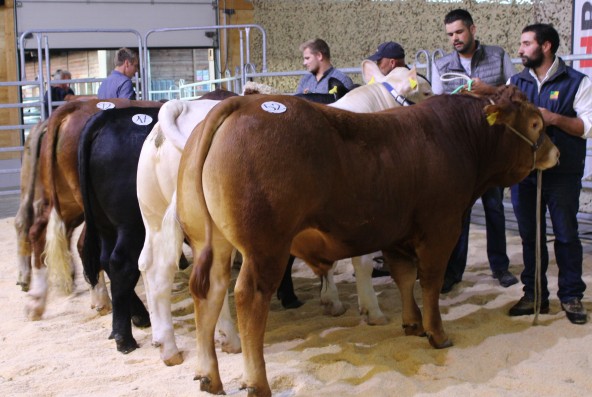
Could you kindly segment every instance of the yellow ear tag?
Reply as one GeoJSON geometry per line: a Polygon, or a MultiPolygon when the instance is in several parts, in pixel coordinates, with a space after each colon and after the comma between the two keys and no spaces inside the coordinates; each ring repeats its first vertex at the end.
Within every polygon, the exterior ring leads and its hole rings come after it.
{"type": "Polygon", "coordinates": [[[414,78],[409,78],[410,85],[412,89],[415,89],[416,88],[418,84],[417,85],[417,80],[413,79],[414,78]]]}
{"type": "Polygon", "coordinates": [[[337,86],[335,86],[327,93],[332,94],[336,94],[337,92],[337,86]]]}
{"type": "Polygon", "coordinates": [[[492,113],[487,116],[487,121],[490,126],[494,125],[496,121],[498,114],[498,112],[494,112],[496,113],[492,113]]]}
{"type": "Polygon", "coordinates": [[[376,83],[375,82],[375,80],[374,75],[368,83],[367,83],[368,85],[376,83]]]}

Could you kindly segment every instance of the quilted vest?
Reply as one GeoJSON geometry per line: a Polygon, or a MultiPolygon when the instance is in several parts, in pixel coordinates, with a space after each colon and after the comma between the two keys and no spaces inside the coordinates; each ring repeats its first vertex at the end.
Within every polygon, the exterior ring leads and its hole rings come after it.
{"type": "MultiPolygon", "coordinates": [[[[577,117],[576,112],[573,108],[574,99],[584,75],[565,64],[563,60],[559,57],[559,67],[555,74],[543,83],[539,93],[536,80],[529,72],[528,68],[511,77],[511,83],[517,86],[526,94],[529,100],[537,106],[568,117],[577,117]]],[[[572,173],[583,175],[586,152],[586,140],[566,133],[555,126],[548,126],[546,132],[559,150],[561,155],[559,164],[555,167],[548,169],[545,173],[561,174],[572,173]]]]}
{"type": "MultiPolygon", "coordinates": [[[[476,40],[477,48],[471,60],[471,73],[468,77],[477,77],[488,84],[496,86],[506,84],[503,71],[503,58],[505,51],[500,47],[494,46],[482,45],[476,40]]],[[[460,61],[459,53],[454,51],[435,61],[440,77],[445,73],[451,72],[467,74],[460,61]]],[[[463,83],[461,80],[454,80],[449,82],[442,81],[443,93],[450,93],[463,83]]]]}

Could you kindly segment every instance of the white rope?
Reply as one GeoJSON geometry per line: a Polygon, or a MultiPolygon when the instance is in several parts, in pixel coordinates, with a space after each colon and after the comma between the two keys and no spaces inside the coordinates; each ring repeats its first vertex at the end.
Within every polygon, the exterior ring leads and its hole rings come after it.
{"type": "Polygon", "coordinates": [[[454,80],[461,79],[466,80],[467,82],[471,80],[471,78],[465,74],[452,72],[447,72],[449,73],[445,73],[440,76],[440,80],[446,82],[454,80]]]}

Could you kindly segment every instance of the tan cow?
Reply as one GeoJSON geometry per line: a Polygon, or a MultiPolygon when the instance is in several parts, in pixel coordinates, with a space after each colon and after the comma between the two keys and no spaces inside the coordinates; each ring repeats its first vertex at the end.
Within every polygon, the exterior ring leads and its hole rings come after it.
{"type": "Polygon", "coordinates": [[[560,153],[544,133],[543,119],[538,109],[530,103],[513,87],[502,87],[492,101],[461,95],[438,95],[412,107],[400,107],[377,113],[357,114],[280,96],[260,96],[232,98],[213,109],[187,142],[179,169],[177,214],[196,257],[190,285],[195,300],[197,331],[197,374],[202,389],[215,394],[223,393],[213,341],[214,325],[230,280],[229,267],[220,262],[217,241],[227,240],[243,254],[243,263],[234,291],[244,359],[243,387],[247,388],[249,396],[271,396],[263,353],[264,334],[271,298],[280,281],[290,253],[302,259],[318,273],[325,273],[335,260],[382,250],[401,293],[403,326],[407,335],[427,335],[434,348],[450,347],[451,342],[443,328],[439,310],[439,295],[447,261],[459,236],[463,215],[486,189],[492,186],[508,186],[522,180],[533,168],[545,169],[556,164],[560,153]],[[423,316],[414,299],[413,290],[417,277],[422,288],[423,316]],[[206,215],[205,229],[194,221],[202,216],[206,215]],[[204,237],[207,245],[199,252],[204,237]]]}
{"type": "MultiPolygon", "coordinates": [[[[170,300],[173,278],[181,251],[182,235],[175,220],[174,208],[170,208],[165,218],[166,207],[174,200],[179,160],[187,139],[194,126],[202,120],[218,101],[205,100],[194,102],[171,101],[163,105],[159,115],[159,122],[146,140],[141,153],[138,169],[138,197],[146,231],[146,237],[140,260],[140,264],[147,293],[152,324],[153,344],[160,347],[162,360],[168,365],[180,364],[183,360],[175,342],[170,305],[170,300]],[[176,243],[161,244],[160,241],[176,241],[176,243]]],[[[374,61],[363,61],[362,66],[363,75],[366,82],[373,80],[377,83],[358,88],[329,106],[360,112],[377,111],[402,105],[406,101],[419,102],[432,95],[429,84],[425,79],[417,76],[415,69],[397,68],[387,76],[383,76],[374,61]]],[[[369,324],[381,324],[387,321],[380,309],[371,283],[372,261],[362,261],[354,259],[360,311],[369,324]]],[[[240,352],[240,343],[227,304],[224,304],[216,336],[225,352],[240,352]]],[[[327,308],[327,312],[333,315],[339,315],[345,312],[330,271],[326,288],[322,288],[321,301],[327,308]]],[[[229,245],[228,254],[220,259],[229,263],[232,249],[229,245]]],[[[203,225],[203,221],[195,219],[196,224],[203,225]]]]}

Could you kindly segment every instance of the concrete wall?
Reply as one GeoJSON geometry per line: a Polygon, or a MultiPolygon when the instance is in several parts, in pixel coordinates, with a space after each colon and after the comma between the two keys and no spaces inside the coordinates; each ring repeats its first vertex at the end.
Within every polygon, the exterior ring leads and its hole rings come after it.
{"type": "MultiPolygon", "coordinates": [[[[508,2],[499,0],[486,3],[467,0],[456,2],[438,2],[422,0],[360,0],[356,1],[340,0],[253,0],[254,10],[254,22],[265,28],[268,36],[267,54],[269,71],[301,70],[301,54],[298,49],[300,42],[318,37],[327,41],[331,49],[333,64],[337,67],[358,67],[362,59],[374,52],[379,43],[390,40],[397,41],[405,47],[408,63],[413,62],[415,54],[420,49],[432,51],[441,47],[447,52],[451,50],[444,31],[443,16],[453,8],[464,8],[470,11],[477,27],[477,38],[486,44],[500,45],[513,57],[517,57],[521,29],[528,24],[536,22],[553,23],[561,35],[562,44],[559,50],[560,54],[571,53],[572,1],[563,0],[529,1],[535,4],[501,4],[508,2]]],[[[287,79],[271,79],[266,82],[286,91],[294,90],[299,78],[287,79]]],[[[251,58],[261,68],[261,56],[257,53],[261,47],[261,36],[253,33],[251,58]]]]}

